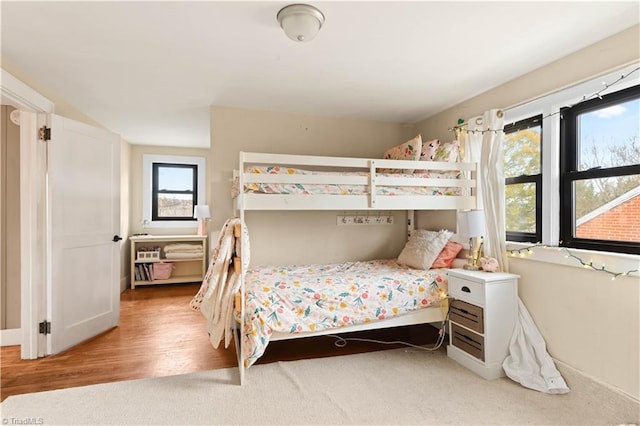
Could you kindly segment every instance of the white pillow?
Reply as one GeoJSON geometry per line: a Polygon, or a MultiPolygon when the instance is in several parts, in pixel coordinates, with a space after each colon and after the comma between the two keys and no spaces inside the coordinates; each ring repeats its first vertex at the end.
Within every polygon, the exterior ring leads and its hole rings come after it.
{"type": "Polygon", "coordinates": [[[398,263],[404,265],[417,269],[428,270],[453,234],[453,232],[447,230],[433,231],[421,230],[414,230],[409,238],[398,259],[398,263]]]}

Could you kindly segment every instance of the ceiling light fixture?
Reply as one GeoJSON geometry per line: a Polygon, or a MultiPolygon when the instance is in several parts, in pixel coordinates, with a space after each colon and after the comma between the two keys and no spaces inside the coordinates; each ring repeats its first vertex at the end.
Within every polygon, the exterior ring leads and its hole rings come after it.
{"type": "Polygon", "coordinates": [[[324,23],[325,19],[324,15],[320,10],[313,6],[305,4],[293,4],[285,7],[280,10],[277,15],[277,19],[282,29],[289,38],[297,42],[307,42],[312,40],[317,34],[324,23]]]}

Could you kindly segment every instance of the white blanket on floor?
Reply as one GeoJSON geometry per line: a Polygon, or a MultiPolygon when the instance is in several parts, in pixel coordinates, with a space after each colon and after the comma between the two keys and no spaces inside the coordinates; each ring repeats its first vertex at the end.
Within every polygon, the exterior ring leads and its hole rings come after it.
{"type": "Polygon", "coordinates": [[[528,388],[551,394],[564,394],[570,391],[565,381],[556,367],[552,359],[546,350],[545,342],[523,302],[518,297],[518,318],[514,332],[509,345],[509,354],[502,364],[507,376],[528,388]]]}

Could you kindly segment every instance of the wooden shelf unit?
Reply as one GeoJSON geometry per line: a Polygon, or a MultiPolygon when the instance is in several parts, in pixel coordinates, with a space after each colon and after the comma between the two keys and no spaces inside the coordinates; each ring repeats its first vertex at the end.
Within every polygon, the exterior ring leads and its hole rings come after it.
{"type": "Polygon", "coordinates": [[[207,260],[207,251],[206,236],[193,235],[149,235],[145,236],[134,236],[130,237],[131,247],[131,288],[135,290],[135,286],[180,283],[201,282],[206,274],[207,260]],[[146,280],[136,279],[136,266],[143,264],[156,264],[159,263],[170,263],[174,266],[171,275],[168,279],[160,279],[146,280]],[[190,244],[201,247],[203,255],[199,258],[181,259],[168,259],[165,257],[164,248],[167,244],[173,244],[180,243],[190,244]],[[151,258],[138,259],[138,252],[140,249],[158,247],[160,248],[159,258],[151,258]]]}

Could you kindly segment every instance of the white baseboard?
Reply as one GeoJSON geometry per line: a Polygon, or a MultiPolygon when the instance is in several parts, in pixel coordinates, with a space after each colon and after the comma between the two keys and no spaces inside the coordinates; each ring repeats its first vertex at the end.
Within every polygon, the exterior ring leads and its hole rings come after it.
{"type": "Polygon", "coordinates": [[[22,330],[18,328],[19,329],[10,329],[0,330],[0,346],[10,346],[21,345],[22,337],[22,330]]]}
{"type": "Polygon", "coordinates": [[[129,283],[129,276],[127,275],[123,277],[122,277],[120,281],[120,293],[124,292],[128,287],[129,283]]]}

